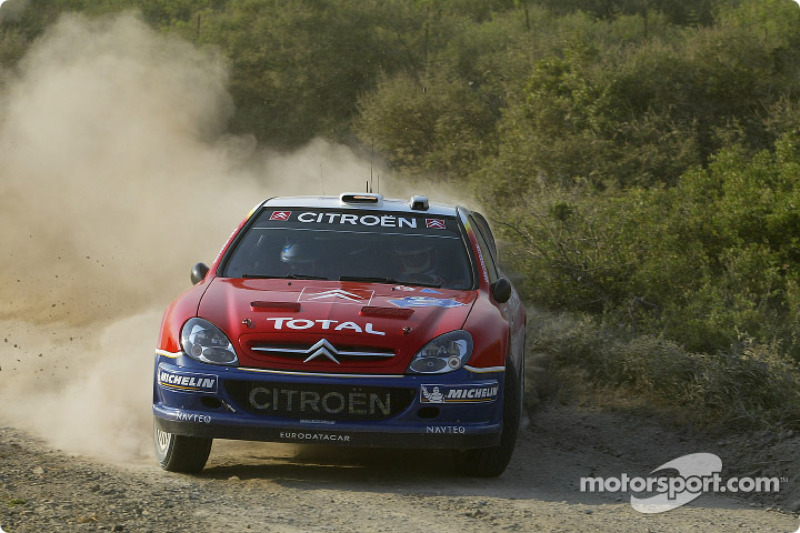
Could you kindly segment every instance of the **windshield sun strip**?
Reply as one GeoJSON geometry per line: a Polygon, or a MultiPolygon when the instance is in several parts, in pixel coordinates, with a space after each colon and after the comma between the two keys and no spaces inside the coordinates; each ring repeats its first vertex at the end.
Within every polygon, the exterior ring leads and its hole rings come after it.
{"type": "Polygon", "coordinates": [[[250,229],[253,231],[280,231],[326,233],[344,234],[367,235],[392,236],[411,237],[431,238],[453,240],[462,240],[460,236],[456,235],[441,235],[430,233],[410,233],[388,232],[366,231],[341,230],[331,229],[297,228],[274,227],[254,226],[250,229]]]}

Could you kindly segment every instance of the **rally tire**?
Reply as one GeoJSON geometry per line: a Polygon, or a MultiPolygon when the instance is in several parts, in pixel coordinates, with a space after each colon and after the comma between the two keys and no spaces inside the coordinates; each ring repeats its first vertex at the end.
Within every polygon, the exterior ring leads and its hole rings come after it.
{"type": "Polygon", "coordinates": [[[202,471],[209,456],[212,444],[212,439],[192,437],[177,435],[163,431],[154,424],[154,433],[153,433],[155,453],[160,466],[166,471],[184,473],[198,473],[202,471]]]}
{"type": "Polygon", "coordinates": [[[515,447],[520,425],[524,374],[515,370],[511,364],[507,364],[503,397],[503,428],[499,445],[494,447],[454,451],[455,466],[458,473],[465,475],[477,477],[497,477],[504,472],[510,461],[515,447]]]}

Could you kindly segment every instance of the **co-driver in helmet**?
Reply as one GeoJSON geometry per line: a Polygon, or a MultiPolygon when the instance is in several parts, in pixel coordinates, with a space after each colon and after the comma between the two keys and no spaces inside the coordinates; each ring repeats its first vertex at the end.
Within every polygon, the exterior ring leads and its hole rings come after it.
{"type": "Polygon", "coordinates": [[[436,251],[433,246],[427,243],[418,241],[410,241],[402,243],[395,247],[393,254],[401,270],[400,281],[436,286],[442,286],[443,280],[440,274],[436,251]]]}

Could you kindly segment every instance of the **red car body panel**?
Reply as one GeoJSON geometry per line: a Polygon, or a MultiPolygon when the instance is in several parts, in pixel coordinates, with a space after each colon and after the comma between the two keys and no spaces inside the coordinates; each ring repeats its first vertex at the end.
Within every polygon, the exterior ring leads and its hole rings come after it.
{"type": "Polygon", "coordinates": [[[187,291],[167,309],[163,322],[158,348],[168,352],[180,352],[180,330],[185,321],[195,316],[202,316],[223,329],[240,350],[240,364],[247,367],[320,372],[343,371],[341,366],[329,360],[314,361],[301,365],[260,357],[250,349],[254,342],[314,343],[322,334],[342,345],[358,347],[366,345],[394,350],[397,355],[390,365],[348,365],[345,371],[386,374],[403,374],[412,357],[430,340],[444,333],[464,328],[468,316],[466,327],[473,335],[475,346],[470,365],[476,367],[503,366],[507,350],[508,324],[501,311],[484,291],[439,291],[439,298],[450,298],[464,305],[454,308],[428,307],[409,309],[413,312],[407,319],[402,315],[390,316],[399,309],[388,301],[408,294],[392,285],[310,281],[254,280],[211,278],[187,291]],[[299,302],[300,296],[307,290],[318,291],[374,292],[372,299],[360,303],[350,303],[311,301],[299,302]]]}
{"type": "Polygon", "coordinates": [[[404,374],[412,356],[429,340],[441,334],[461,328],[475,298],[475,293],[459,291],[441,291],[440,296],[458,301],[461,305],[452,309],[432,307],[414,309],[408,318],[381,317],[375,310],[398,310],[388,301],[405,294],[391,285],[310,281],[217,279],[212,282],[201,303],[199,313],[224,329],[232,340],[238,339],[241,366],[286,370],[302,370],[310,372],[341,372],[342,365],[325,358],[319,358],[304,364],[260,356],[250,348],[253,344],[270,342],[312,344],[323,336],[338,346],[361,348],[371,347],[391,350],[396,353],[388,365],[383,362],[347,365],[347,372],[404,374]]]}

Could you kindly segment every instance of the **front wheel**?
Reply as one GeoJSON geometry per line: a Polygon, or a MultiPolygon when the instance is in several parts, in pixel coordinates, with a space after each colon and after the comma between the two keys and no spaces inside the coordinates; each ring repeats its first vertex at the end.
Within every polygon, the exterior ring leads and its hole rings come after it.
{"type": "Polygon", "coordinates": [[[154,423],[154,446],[157,460],[163,469],[171,472],[192,473],[199,473],[204,467],[209,456],[212,444],[212,439],[183,436],[166,432],[160,429],[154,423]]]}
{"type": "Polygon", "coordinates": [[[465,475],[481,477],[495,477],[501,475],[505,470],[509,463],[515,447],[521,419],[524,384],[524,375],[522,371],[516,371],[510,363],[506,367],[506,372],[503,396],[503,422],[501,438],[499,445],[494,447],[455,451],[454,456],[456,468],[458,472],[465,475]]]}

